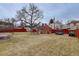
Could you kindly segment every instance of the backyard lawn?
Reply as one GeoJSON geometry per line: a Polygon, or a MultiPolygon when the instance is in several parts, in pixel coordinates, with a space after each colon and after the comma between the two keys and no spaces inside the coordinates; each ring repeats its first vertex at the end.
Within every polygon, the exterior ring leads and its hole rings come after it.
{"type": "Polygon", "coordinates": [[[40,56],[49,56],[58,55],[56,56],[65,55],[79,55],[79,39],[78,39],[75,37],[69,37],[67,34],[63,35],[49,34],[42,34],[38,35],[36,34],[32,34],[28,32],[21,32],[15,33],[17,32],[13,33],[8,33],[6,34],[11,34],[11,38],[10,39],[0,40],[0,55],[7,55],[5,56],[9,55],[13,56],[13,55],[17,56],[17,55],[21,56],[25,56],[29,55],[30,56],[34,56],[32,55],[37,56],[38,54],[38,56],[42,55],[40,56]]]}

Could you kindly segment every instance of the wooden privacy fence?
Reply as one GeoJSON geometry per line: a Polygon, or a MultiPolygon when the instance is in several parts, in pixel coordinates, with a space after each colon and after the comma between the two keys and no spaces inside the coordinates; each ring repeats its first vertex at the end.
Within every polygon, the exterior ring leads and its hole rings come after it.
{"type": "Polygon", "coordinates": [[[79,29],[74,30],[70,30],[66,29],[65,28],[64,33],[74,32],[77,38],[79,38],[79,29]]]}
{"type": "MultiPolygon", "coordinates": [[[[55,30],[48,27],[44,28],[43,29],[41,32],[44,31],[42,32],[48,32],[46,31],[50,32],[49,31],[52,33],[59,32],[59,31],[63,31],[65,33],[63,34],[68,34],[70,32],[75,32],[76,37],[79,38],[79,29],[73,30],[64,29],[60,30],[55,30]]],[[[15,29],[10,29],[0,30],[0,32],[27,32],[27,29],[21,28],[17,28],[15,29]]],[[[32,32],[38,32],[40,30],[34,29],[33,28],[32,32]]],[[[48,33],[44,33],[46,34],[48,33]]]]}
{"type": "Polygon", "coordinates": [[[68,34],[69,32],[69,30],[67,29],[63,29],[64,34],[68,34]]]}
{"type": "Polygon", "coordinates": [[[79,38],[79,29],[76,29],[75,34],[76,32],[76,37],[79,38]]]}
{"type": "Polygon", "coordinates": [[[0,30],[0,32],[27,32],[27,30],[23,28],[17,28],[15,29],[10,29],[0,30]]]}

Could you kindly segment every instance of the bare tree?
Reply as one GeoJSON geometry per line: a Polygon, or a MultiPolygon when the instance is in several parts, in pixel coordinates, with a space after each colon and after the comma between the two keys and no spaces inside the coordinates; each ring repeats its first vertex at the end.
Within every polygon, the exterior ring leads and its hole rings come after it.
{"type": "Polygon", "coordinates": [[[29,6],[27,7],[23,7],[22,9],[18,11],[16,17],[17,15],[17,19],[21,21],[21,25],[24,27],[28,27],[32,30],[35,26],[36,27],[40,24],[39,19],[40,21],[43,17],[43,13],[40,9],[39,10],[37,6],[33,4],[29,4],[29,6]]]}
{"type": "Polygon", "coordinates": [[[11,18],[11,23],[13,24],[13,28],[16,27],[16,23],[15,25],[16,21],[15,18],[11,18]]]}
{"type": "Polygon", "coordinates": [[[10,25],[7,25],[11,28],[13,28],[17,25],[15,25],[16,21],[15,18],[11,18],[10,20],[10,18],[6,18],[5,21],[10,25]]]}

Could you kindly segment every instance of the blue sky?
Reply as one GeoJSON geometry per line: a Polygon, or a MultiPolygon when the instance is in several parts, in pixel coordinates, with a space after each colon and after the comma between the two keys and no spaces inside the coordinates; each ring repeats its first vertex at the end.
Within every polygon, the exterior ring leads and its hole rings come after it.
{"type": "MultiPolygon", "coordinates": [[[[57,19],[55,20],[59,20],[63,22],[64,22],[68,20],[78,20],[79,18],[79,4],[75,3],[67,3],[69,4],[65,3],[67,4],[61,3],[41,3],[43,4],[40,3],[38,4],[34,4],[38,6],[38,8],[42,10],[44,14],[44,19],[41,21],[45,23],[45,22],[48,23],[49,19],[54,17],[57,19]]],[[[0,5],[0,19],[3,18],[8,18],[15,17],[16,13],[16,11],[20,10],[23,6],[28,5],[24,3],[25,4],[21,3],[3,3],[1,4],[0,5]]]]}

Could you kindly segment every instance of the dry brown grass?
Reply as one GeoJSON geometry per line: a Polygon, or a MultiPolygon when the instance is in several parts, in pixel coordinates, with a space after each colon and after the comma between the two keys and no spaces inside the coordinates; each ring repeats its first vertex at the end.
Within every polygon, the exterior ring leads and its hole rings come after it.
{"type": "Polygon", "coordinates": [[[78,39],[74,37],[70,37],[67,35],[62,35],[48,34],[42,34],[38,35],[36,34],[34,35],[30,33],[24,33],[20,32],[22,33],[14,33],[11,39],[7,40],[1,40],[0,43],[0,55],[17,55],[22,56],[27,55],[25,56],[30,55],[30,56],[32,55],[36,55],[36,56],[38,55],[41,56],[39,55],[44,56],[42,55],[46,56],[59,55],[79,55],[79,40],[78,39]]]}

